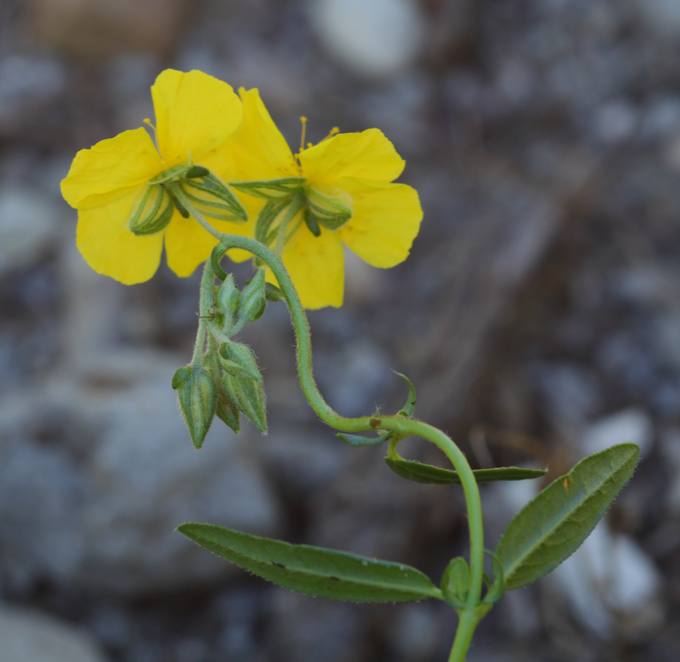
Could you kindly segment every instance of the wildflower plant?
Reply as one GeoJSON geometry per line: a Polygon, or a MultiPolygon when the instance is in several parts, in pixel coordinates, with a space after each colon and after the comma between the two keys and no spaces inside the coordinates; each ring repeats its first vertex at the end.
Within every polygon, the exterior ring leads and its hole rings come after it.
{"type": "Polygon", "coordinates": [[[507,591],[519,589],[549,573],[579,547],[637,468],[639,448],[628,442],[589,456],[547,486],[513,518],[493,550],[486,547],[479,482],[536,479],[548,470],[511,467],[472,469],[464,453],[444,431],[415,418],[416,392],[413,383],[402,374],[408,393],[404,406],[394,414],[376,413],[349,419],[335,411],[323,398],[313,374],[311,333],[305,309],[343,304],[344,246],[374,267],[389,268],[405,260],[420,227],[422,212],[416,190],[396,181],[405,164],[390,141],[377,129],[344,134],[335,129],[317,145],[306,144],[304,134],[298,151],[293,153],[271,118],[256,89],[233,91],[229,85],[201,72],[162,71],[151,89],[156,119],[78,152],[62,185],[63,196],[78,212],[77,246],[92,269],[128,285],[149,279],[158,267],[163,246],[171,269],[179,276],[188,276],[204,262],[200,286],[198,327],[192,360],[177,371],[171,381],[194,446],[199,449],[216,417],[238,434],[243,416],[263,432],[268,430],[264,381],[253,350],[237,338],[245,326],[259,320],[267,305],[286,305],[296,338],[295,354],[300,388],[313,411],[350,448],[385,447],[387,467],[404,479],[432,485],[432,489],[463,489],[469,534],[469,555],[451,558],[437,584],[414,567],[330,549],[288,543],[205,523],[181,524],[179,531],[206,549],[275,584],[313,596],[355,602],[384,603],[436,599],[448,604],[458,615],[449,661],[465,660],[478,624],[507,591]],[[412,436],[436,445],[452,466],[448,469],[406,459],[397,452],[401,441],[412,436]],[[228,268],[228,261],[253,260],[253,277],[240,289],[228,268]]]}

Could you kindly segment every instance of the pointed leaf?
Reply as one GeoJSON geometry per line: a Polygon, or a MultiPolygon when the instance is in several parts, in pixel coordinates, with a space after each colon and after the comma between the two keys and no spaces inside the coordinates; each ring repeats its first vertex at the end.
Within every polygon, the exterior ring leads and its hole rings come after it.
{"type": "MultiPolygon", "coordinates": [[[[385,457],[386,464],[399,476],[415,482],[430,484],[460,484],[460,478],[455,471],[416,461],[404,459],[399,456],[395,457],[385,457]]],[[[516,467],[498,467],[473,470],[477,482],[508,481],[540,478],[547,473],[547,469],[540,469],[516,467]]]]}
{"type": "Polygon", "coordinates": [[[462,607],[467,599],[470,586],[470,569],[467,561],[462,557],[454,557],[447,565],[442,576],[440,583],[441,589],[446,600],[455,608],[462,607]]]}
{"type": "Polygon", "coordinates": [[[496,552],[503,565],[506,590],[520,588],[546,575],[575,551],[592,530],[622,488],[632,476],[639,460],[639,448],[633,444],[622,444],[589,456],[574,466],[570,472],[558,478],[542,491],[515,516],[504,533],[498,545],[496,552]]]}
{"type": "Polygon", "coordinates": [[[441,592],[432,583],[428,577],[413,567],[391,562],[377,560],[344,552],[307,545],[293,545],[282,541],[262,537],[208,524],[188,523],[180,526],[179,531],[201,546],[260,577],[285,588],[316,597],[324,597],[342,601],[379,603],[416,601],[427,598],[442,598],[441,592]]]}

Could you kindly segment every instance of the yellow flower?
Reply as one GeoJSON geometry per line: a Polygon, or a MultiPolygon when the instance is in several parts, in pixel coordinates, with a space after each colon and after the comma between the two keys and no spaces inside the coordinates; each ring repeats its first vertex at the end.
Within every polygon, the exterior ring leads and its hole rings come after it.
{"type": "Polygon", "coordinates": [[[182,72],[168,69],[160,74],[151,88],[156,120],[155,128],[156,146],[144,127],[126,131],[77,152],[68,174],[61,184],[62,195],[69,204],[78,210],[77,245],[85,260],[95,271],[127,284],[143,282],[152,277],[159,265],[164,243],[169,267],[179,276],[189,276],[209,254],[216,240],[192,218],[185,217],[186,211],[173,192],[173,187],[182,183],[183,191],[198,193],[197,204],[207,203],[214,212],[213,218],[226,219],[230,216],[229,205],[212,195],[213,189],[228,197],[206,168],[212,169],[215,151],[235,131],[242,119],[241,102],[229,85],[200,71],[182,72]]]}
{"type": "MultiPolygon", "coordinates": [[[[304,147],[295,156],[270,116],[256,89],[246,90],[239,90],[243,108],[243,122],[221,150],[224,161],[221,174],[233,182],[233,186],[253,197],[241,196],[249,213],[248,226],[236,226],[239,234],[247,233],[263,241],[279,252],[293,280],[305,307],[342,306],[344,285],[344,245],[373,267],[386,268],[393,267],[406,259],[420,226],[422,211],[417,193],[411,186],[392,182],[402,173],[405,163],[390,142],[379,129],[369,129],[358,133],[332,134],[316,145],[304,147]],[[279,179],[279,184],[265,181],[279,179]]],[[[237,260],[248,259],[244,252],[231,251],[231,257],[237,260]]],[[[276,282],[272,274],[268,273],[269,281],[276,282]]]]}

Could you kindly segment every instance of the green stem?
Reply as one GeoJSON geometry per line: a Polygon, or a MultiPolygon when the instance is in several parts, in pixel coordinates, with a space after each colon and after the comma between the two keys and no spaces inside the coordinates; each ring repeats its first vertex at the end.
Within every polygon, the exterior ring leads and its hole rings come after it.
{"type": "Polygon", "coordinates": [[[459,613],[459,619],[455,637],[449,658],[449,662],[464,662],[477,626],[481,619],[474,608],[467,607],[459,613]]]}
{"type": "Polygon", "coordinates": [[[301,388],[310,406],[320,419],[334,429],[344,432],[358,432],[370,430],[390,431],[401,437],[414,436],[420,437],[433,444],[443,452],[459,475],[466,503],[469,531],[471,580],[466,607],[462,610],[450,662],[463,662],[478,620],[476,610],[481,600],[484,565],[484,537],[481,501],[477,483],[466,457],[450,437],[437,428],[419,420],[398,415],[384,416],[380,415],[349,418],[338,414],[325,400],[318,387],[313,372],[311,336],[308,320],[294,285],[280,258],[258,241],[241,236],[221,234],[191,208],[192,215],[214,236],[220,241],[220,246],[224,251],[234,248],[247,250],[267,264],[276,278],[286,300],[295,334],[297,370],[301,388]]]}
{"type": "Polygon", "coordinates": [[[214,306],[214,286],[215,276],[210,262],[206,262],[202,275],[200,287],[199,302],[199,312],[198,329],[192,357],[192,364],[201,359],[205,345],[207,330],[207,324],[212,314],[212,310],[214,306]]]}

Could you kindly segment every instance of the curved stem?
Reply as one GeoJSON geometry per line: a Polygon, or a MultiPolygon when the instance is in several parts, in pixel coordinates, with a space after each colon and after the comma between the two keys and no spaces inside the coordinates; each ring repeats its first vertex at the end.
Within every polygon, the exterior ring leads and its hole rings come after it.
{"type": "Polygon", "coordinates": [[[334,429],[344,432],[359,432],[369,430],[381,430],[393,432],[401,437],[414,436],[420,437],[432,443],[444,453],[460,477],[467,510],[470,544],[470,562],[471,580],[466,606],[461,610],[458,630],[450,658],[450,662],[464,662],[478,620],[477,609],[481,599],[484,562],[484,534],[481,501],[477,483],[466,457],[450,437],[436,427],[416,419],[396,415],[384,416],[380,415],[349,418],[338,414],[325,400],[318,387],[313,372],[311,336],[308,320],[294,285],[280,258],[260,242],[246,237],[221,234],[201,217],[194,215],[199,222],[220,241],[220,245],[225,251],[234,248],[247,250],[267,264],[276,278],[286,300],[295,334],[297,370],[301,388],[310,406],[320,419],[334,429]]]}

